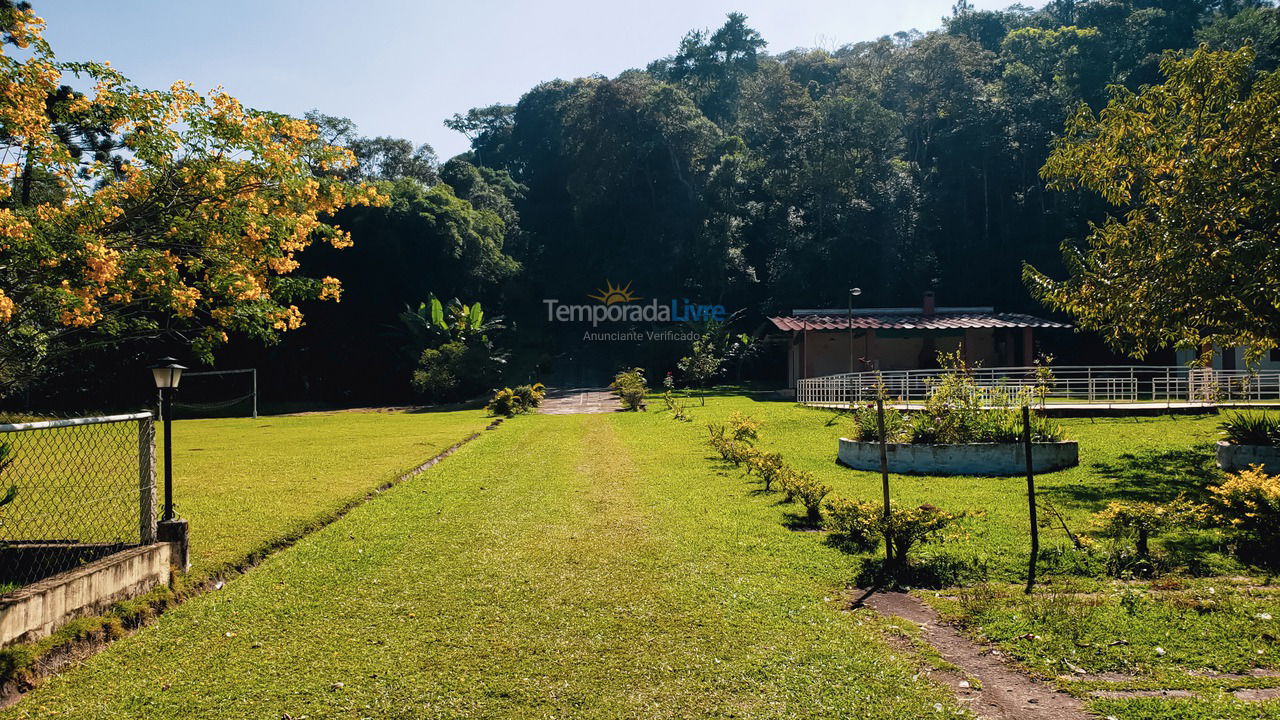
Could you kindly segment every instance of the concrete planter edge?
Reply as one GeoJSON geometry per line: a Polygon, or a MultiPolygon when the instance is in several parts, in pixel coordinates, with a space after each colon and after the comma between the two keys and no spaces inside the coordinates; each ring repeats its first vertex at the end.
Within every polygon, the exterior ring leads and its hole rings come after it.
{"type": "MultiPolygon", "coordinates": [[[[888,443],[886,447],[889,471],[901,474],[959,475],[983,475],[998,476],[1024,474],[1026,469],[1022,443],[917,444],[913,443],[888,443]]],[[[1079,462],[1079,447],[1076,441],[1048,442],[1032,443],[1033,470],[1038,473],[1050,472],[1076,466],[1079,462]]],[[[880,470],[879,443],[856,441],[845,438],[839,438],[838,461],[845,466],[855,469],[876,471],[880,470]]]]}

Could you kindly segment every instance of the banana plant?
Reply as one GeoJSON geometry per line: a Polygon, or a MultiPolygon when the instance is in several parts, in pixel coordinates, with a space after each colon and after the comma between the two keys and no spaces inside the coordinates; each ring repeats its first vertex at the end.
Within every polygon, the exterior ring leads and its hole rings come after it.
{"type": "Polygon", "coordinates": [[[419,349],[432,346],[438,341],[467,341],[478,338],[483,340],[489,332],[503,329],[502,317],[487,319],[481,303],[477,302],[468,305],[454,298],[446,305],[432,294],[427,301],[420,303],[417,308],[407,307],[399,316],[402,331],[408,336],[411,345],[419,349]]]}

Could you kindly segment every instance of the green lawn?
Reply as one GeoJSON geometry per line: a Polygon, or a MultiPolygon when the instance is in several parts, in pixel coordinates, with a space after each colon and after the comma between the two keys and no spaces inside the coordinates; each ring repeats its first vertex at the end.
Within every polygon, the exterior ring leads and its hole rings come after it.
{"type": "Polygon", "coordinates": [[[942,717],[958,712],[944,688],[928,682],[907,652],[887,646],[882,623],[867,613],[849,614],[836,601],[857,562],[813,537],[784,529],[772,499],[751,495],[737,478],[717,471],[691,441],[691,429],[653,415],[523,416],[476,440],[440,466],[362,506],[216,592],[195,598],[40,688],[0,716],[121,718],[438,717],[858,717],[901,718],[942,717]]]}
{"type": "MultiPolygon", "coordinates": [[[[916,550],[914,580],[938,587],[965,587],[917,593],[982,641],[993,642],[1032,671],[1084,696],[1092,689],[1187,689],[1199,692],[1197,699],[1093,700],[1091,710],[1126,720],[1158,718],[1280,718],[1280,702],[1242,703],[1220,693],[1237,688],[1280,686],[1277,676],[1243,677],[1257,670],[1280,671],[1280,590],[1229,556],[1215,532],[1197,531],[1163,536],[1154,542],[1168,574],[1156,583],[1118,583],[1108,576],[1106,541],[1089,552],[1077,552],[1061,529],[1042,530],[1042,587],[1029,599],[1019,587],[999,582],[1024,580],[1028,544],[1025,478],[936,477],[891,475],[892,498],[908,504],[930,503],[967,515],[937,543],[916,550]]],[[[1163,501],[1184,493],[1196,499],[1217,476],[1210,445],[1218,436],[1218,415],[1061,420],[1070,438],[1081,443],[1079,467],[1037,477],[1040,497],[1057,508],[1074,533],[1090,532],[1089,516],[1114,499],[1163,501]]],[[[830,412],[763,400],[763,396],[712,396],[705,407],[691,405],[691,433],[737,410],[765,420],[760,443],[827,482],[839,495],[879,501],[880,474],[851,470],[834,464],[837,437],[847,435],[851,422],[830,412]]],[[[866,561],[858,575],[866,580],[878,566],[878,551],[858,555],[866,561]]]]}
{"type": "Polygon", "coordinates": [[[479,409],[430,412],[337,412],[273,417],[176,421],[173,426],[175,503],[177,514],[190,521],[192,570],[196,577],[218,571],[316,525],[353,500],[421,464],[443,450],[485,427],[489,419],[479,409]]]}
{"type": "MultiPolygon", "coordinates": [[[[652,402],[649,413],[516,418],[413,481],[400,485],[214,592],[195,598],[35,691],[0,717],[23,717],[399,717],[936,717],[959,712],[946,691],[918,672],[927,659],[888,641],[891,621],[842,609],[851,585],[875,567],[877,553],[843,553],[819,533],[787,529],[799,508],[783,504],[706,449],[704,425],[738,410],[764,419],[762,443],[851,497],[878,499],[880,477],[835,465],[836,442],[849,421],[761,396],[717,395],[689,409],[693,422],[677,422],[652,402]]],[[[920,548],[920,579],[987,588],[922,592],[979,636],[998,643],[1040,675],[1123,672],[1127,678],[1065,682],[1081,695],[1093,688],[1185,687],[1202,693],[1196,700],[1096,700],[1090,708],[1123,719],[1280,717],[1280,703],[1242,703],[1219,693],[1223,688],[1277,685],[1277,679],[1205,679],[1188,671],[1246,672],[1280,663],[1268,615],[1280,617],[1276,593],[1244,587],[1262,579],[1225,580],[1214,573],[1248,573],[1205,533],[1158,541],[1177,583],[1122,588],[1106,578],[1101,553],[1077,553],[1058,529],[1044,532],[1046,588],[1026,602],[1002,583],[1021,580],[1026,556],[1025,481],[1021,478],[892,477],[894,499],[968,513],[943,542],[920,548]]],[[[1218,417],[1063,421],[1081,447],[1081,467],[1039,477],[1041,490],[1077,532],[1088,530],[1087,516],[1113,498],[1158,499],[1199,491],[1214,474],[1207,445],[1217,434],[1218,417]]],[[[401,468],[355,443],[335,453],[315,427],[338,421],[332,415],[274,419],[311,448],[294,454],[338,462],[365,489],[401,468]]],[[[181,452],[182,463],[210,462],[201,475],[244,452],[246,439],[181,452]]],[[[295,499],[264,491],[256,518],[294,510],[295,499]]],[[[204,490],[204,510],[182,495],[184,515],[218,514],[217,490],[204,490]]],[[[247,531],[218,529],[224,547],[247,531]]],[[[262,431],[258,456],[281,435],[262,431]]]]}
{"type": "MultiPolygon", "coordinates": [[[[1059,510],[1072,531],[1081,535],[1090,529],[1090,516],[1112,500],[1168,500],[1184,492],[1195,496],[1216,476],[1211,444],[1219,436],[1217,415],[1061,419],[1069,438],[1080,442],[1080,466],[1036,477],[1039,499],[1059,510]]],[[[938,477],[891,474],[891,494],[895,501],[914,505],[930,503],[948,511],[967,515],[947,533],[946,542],[918,550],[916,582],[939,586],[965,584],[988,579],[1015,581],[1025,579],[1028,536],[1025,477],[938,477]]],[[[705,423],[722,421],[735,410],[763,419],[762,446],[782,453],[787,462],[813,473],[843,496],[878,501],[881,496],[880,473],[851,470],[835,463],[837,439],[850,434],[852,421],[832,411],[799,407],[791,403],[766,400],[767,394],[712,396],[704,408],[691,398],[689,434],[705,436],[705,423]]],[[[1153,542],[1170,566],[1202,574],[1217,574],[1240,571],[1240,566],[1204,535],[1166,543],[1164,537],[1153,542]]],[[[1041,572],[1095,576],[1103,573],[1101,554],[1080,554],[1056,524],[1042,532],[1041,572]]]]}

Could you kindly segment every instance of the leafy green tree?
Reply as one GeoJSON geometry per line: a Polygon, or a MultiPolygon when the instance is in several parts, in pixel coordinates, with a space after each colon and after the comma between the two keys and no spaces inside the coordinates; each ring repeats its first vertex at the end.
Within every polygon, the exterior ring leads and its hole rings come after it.
{"type": "Polygon", "coordinates": [[[1201,48],[1188,55],[1168,54],[1160,67],[1168,80],[1135,93],[1116,87],[1106,108],[1098,115],[1083,106],[1073,115],[1042,171],[1057,189],[1084,189],[1101,195],[1117,213],[1092,228],[1083,245],[1063,244],[1070,277],[1058,282],[1028,265],[1024,278],[1038,299],[1073,315],[1082,328],[1100,333],[1113,347],[1139,358],[1156,349],[1247,346],[1254,360],[1280,337],[1280,248],[1275,231],[1280,224],[1280,117],[1280,76],[1252,70],[1253,50],[1247,47],[1233,52],[1201,48]]]}

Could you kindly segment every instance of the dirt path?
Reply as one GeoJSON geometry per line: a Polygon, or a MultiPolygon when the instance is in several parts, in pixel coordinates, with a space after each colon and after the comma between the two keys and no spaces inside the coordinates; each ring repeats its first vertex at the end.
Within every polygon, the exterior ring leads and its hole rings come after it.
{"type": "Polygon", "coordinates": [[[554,388],[548,390],[539,409],[540,413],[556,415],[579,414],[600,414],[618,411],[621,407],[615,395],[606,388],[554,388]]]}
{"type": "Polygon", "coordinates": [[[876,592],[862,599],[862,604],[884,615],[900,617],[921,626],[923,639],[935,648],[945,660],[957,666],[980,682],[980,689],[960,687],[956,689],[957,698],[981,717],[996,720],[1023,720],[1029,718],[1048,720],[1086,720],[1092,716],[1086,713],[1080,700],[1050,687],[1010,667],[990,650],[971,641],[951,626],[940,623],[936,613],[916,598],[901,592],[876,592]]]}

